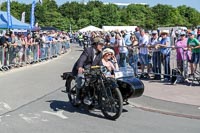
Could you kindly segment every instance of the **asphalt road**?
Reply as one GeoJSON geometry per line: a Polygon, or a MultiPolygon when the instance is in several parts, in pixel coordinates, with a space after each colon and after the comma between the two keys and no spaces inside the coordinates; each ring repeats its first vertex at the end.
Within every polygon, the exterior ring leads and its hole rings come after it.
{"type": "MultiPolygon", "coordinates": [[[[138,103],[142,105],[144,100],[153,102],[152,105],[162,104],[163,101],[159,101],[143,96],[137,99],[132,99],[130,100],[132,104],[124,106],[124,110],[120,118],[115,121],[111,121],[104,118],[100,111],[97,110],[89,112],[86,110],[72,107],[69,102],[65,92],[64,83],[59,76],[66,71],[71,71],[73,64],[80,54],[80,48],[72,47],[72,51],[54,60],[23,68],[0,74],[0,133],[48,133],[62,133],[64,132],[77,133],[129,133],[133,132],[138,133],[199,133],[200,129],[200,120],[165,114],[141,109],[133,105],[138,103]]],[[[174,106],[182,107],[182,105],[175,104],[174,106]]],[[[190,106],[183,105],[185,106],[182,108],[190,108],[190,106]]]]}

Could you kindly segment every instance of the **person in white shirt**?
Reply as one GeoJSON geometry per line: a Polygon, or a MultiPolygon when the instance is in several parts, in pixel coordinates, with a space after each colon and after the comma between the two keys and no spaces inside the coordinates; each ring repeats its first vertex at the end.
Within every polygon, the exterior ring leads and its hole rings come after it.
{"type": "Polygon", "coordinates": [[[119,55],[120,57],[119,62],[119,66],[122,67],[126,67],[126,58],[128,51],[127,46],[126,48],[124,40],[120,33],[117,33],[116,35],[117,43],[119,47],[119,55]]]}
{"type": "MultiPolygon", "coordinates": [[[[144,29],[141,29],[140,31],[140,35],[141,35],[139,39],[139,57],[141,65],[141,72],[144,73],[144,69],[146,65],[149,73],[149,66],[148,53],[148,49],[149,39],[147,35],[145,33],[144,29]]],[[[144,74],[140,75],[143,76],[143,75],[144,74]]]]}
{"type": "Polygon", "coordinates": [[[155,49],[156,45],[160,43],[158,36],[158,34],[156,30],[154,30],[153,32],[152,30],[152,35],[150,39],[149,44],[150,46],[148,47],[152,50],[153,54],[152,57],[153,67],[153,71],[155,74],[154,79],[156,80],[160,80],[161,78],[161,74],[160,76],[161,72],[161,54],[160,49],[156,49],[156,47],[155,49]]]}

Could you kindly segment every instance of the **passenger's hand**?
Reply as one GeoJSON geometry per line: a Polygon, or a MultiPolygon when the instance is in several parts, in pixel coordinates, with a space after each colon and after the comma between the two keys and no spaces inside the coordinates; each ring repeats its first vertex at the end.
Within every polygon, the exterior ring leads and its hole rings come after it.
{"type": "Polygon", "coordinates": [[[117,60],[115,56],[113,54],[112,58],[114,62],[117,62],[117,60]]]}
{"type": "Polygon", "coordinates": [[[85,70],[81,67],[79,67],[78,70],[78,74],[82,74],[84,71],[85,70]]]}

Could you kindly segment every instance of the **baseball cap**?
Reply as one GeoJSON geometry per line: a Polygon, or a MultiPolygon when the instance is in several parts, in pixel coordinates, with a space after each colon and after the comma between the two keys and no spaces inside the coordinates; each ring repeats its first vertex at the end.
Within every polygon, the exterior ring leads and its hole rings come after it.
{"type": "Polygon", "coordinates": [[[189,34],[195,35],[195,32],[194,31],[190,31],[189,34]]]}
{"type": "Polygon", "coordinates": [[[158,31],[154,30],[153,29],[152,34],[157,34],[157,32],[158,31]]]}
{"type": "Polygon", "coordinates": [[[180,35],[186,35],[186,32],[182,31],[181,31],[180,35]]]}

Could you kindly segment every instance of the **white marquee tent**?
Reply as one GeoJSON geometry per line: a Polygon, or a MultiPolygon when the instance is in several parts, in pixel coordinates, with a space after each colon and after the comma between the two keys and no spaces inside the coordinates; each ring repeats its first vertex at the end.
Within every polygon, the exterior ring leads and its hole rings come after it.
{"type": "Polygon", "coordinates": [[[83,32],[92,31],[103,31],[103,30],[97,27],[93,26],[89,25],[91,26],[88,26],[79,30],[79,32],[83,32]]]}
{"type": "Polygon", "coordinates": [[[135,31],[135,28],[138,26],[104,26],[102,27],[103,31],[114,31],[118,30],[119,31],[123,30],[130,31],[135,31]]]}

